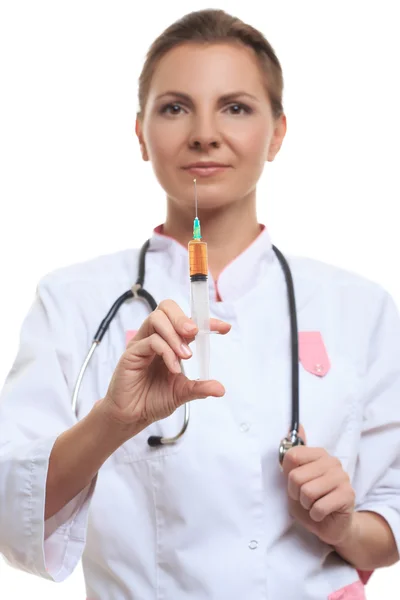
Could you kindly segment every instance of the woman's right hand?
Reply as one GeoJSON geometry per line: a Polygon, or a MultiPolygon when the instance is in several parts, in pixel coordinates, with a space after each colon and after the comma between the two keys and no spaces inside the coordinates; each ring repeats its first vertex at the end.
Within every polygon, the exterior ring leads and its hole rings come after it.
{"type": "MultiPolygon", "coordinates": [[[[182,374],[179,361],[189,358],[192,354],[188,346],[193,340],[198,330],[194,322],[189,319],[173,300],[165,300],[150,314],[129,344],[121,357],[113,374],[106,396],[101,402],[103,411],[114,422],[119,424],[134,435],[152,423],[170,415],[181,405],[191,400],[205,398],[209,396],[220,397],[225,393],[224,387],[218,381],[212,380],[204,381],[190,380],[182,374]]],[[[210,318],[210,329],[221,334],[227,334],[231,327],[228,323],[210,318]]]]}

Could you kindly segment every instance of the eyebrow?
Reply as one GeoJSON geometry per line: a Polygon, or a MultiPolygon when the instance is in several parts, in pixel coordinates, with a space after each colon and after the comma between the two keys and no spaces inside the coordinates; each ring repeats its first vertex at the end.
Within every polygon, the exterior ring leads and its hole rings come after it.
{"type": "MultiPolygon", "coordinates": [[[[245,96],[250,98],[258,102],[259,101],[257,97],[244,91],[237,91],[222,95],[219,99],[219,102],[226,102],[234,99],[240,96],[241,97],[245,96]]],[[[177,97],[190,103],[193,102],[191,97],[187,94],[177,91],[172,90],[163,93],[157,96],[156,101],[165,96],[172,96],[177,97]]]]}

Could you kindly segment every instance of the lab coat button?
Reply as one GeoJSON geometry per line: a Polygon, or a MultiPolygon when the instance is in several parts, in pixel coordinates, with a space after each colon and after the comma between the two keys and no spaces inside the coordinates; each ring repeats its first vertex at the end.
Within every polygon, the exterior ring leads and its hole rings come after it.
{"type": "Polygon", "coordinates": [[[250,424],[248,423],[242,423],[240,426],[240,431],[243,432],[248,432],[250,428],[250,424]]]}
{"type": "Polygon", "coordinates": [[[256,540],[252,540],[249,544],[249,548],[252,550],[257,549],[258,545],[258,542],[256,540]]]}

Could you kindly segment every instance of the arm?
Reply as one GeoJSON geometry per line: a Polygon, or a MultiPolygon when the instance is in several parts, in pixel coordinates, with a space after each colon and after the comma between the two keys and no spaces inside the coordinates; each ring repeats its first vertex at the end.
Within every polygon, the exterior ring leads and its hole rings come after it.
{"type": "Polygon", "coordinates": [[[398,310],[391,296],[386,293],[381,301],[375,322],[375,326],[370,336],[368,360],[364,376],[363,403],[363,421],[357,459],[352,480],[353,487],[356,493],[355,517],[353,531],[346,544],[336,549],[340,555],[361,570],[368,570],[391,565],[399,560],[400,536],[400,320],[398,310]]]}
{"type": "Polygon", "coordinates": [[[396,563],[399,559],[399,554],[397,548],[395,539],[391,529],[385,519],[376,513],[365,511],[354,512],[352,528],[348,538],[338,546],[335,547],[336,552],[345,560],[361,571],[371,571],[377,568],[390,566],[396,563]]]}
{"type": "MultiPolygon", "coordinates": [[[[323,448],[295,447],[288,452],[283,463],[283,470],[288,477],[289,510],[291,515],[306,528],[335,549],[338,554],[360,571],[370,571],[383,566],[390,566],[399,560],[400,534],[400,367],[398,348],[400,344],[400,320],[394,305],[390,298],[381,303],[370,342],[371,351],[367,361],[362,390],[356,407],[363,419],[358,444],[354,477],[345,471],[340,460],[332,456],[323,448]]],[[[305,439],[304,430],[300,435],[305,439]]]]}
{"type": "Polygon", "coordinates": [[[63,581],[73,572],[81,557],[85,546],[89,505],[95,489],[98,469],[121,438],[111,433],[108,425],[98,419],[99,412],[93,409],[83,423],[78,423],[71,407],[72,384],[78,367],[74,357],[80,356],[87,343],[87,326],[82,317],[82,308],[71,298],[65,285],[50,277],[39,283],[37,296],[22,326],[18,353],[1,393],[0,410],[0,551],[12,566],[54,581],[63,581]],[[91,456],[91,461],[82,461],[82,455],[91,456]]]}
{"type": "Polygon", "coordinates": [[[133,433],[124,432],[121,427],[107,419],[102,410],[102,404],[100,400],[84,418],[57,438],[51,451],[46,483],[45,521],[58,512],[90,483],[102,465],[115,450],[130,437],[133,433]]]}

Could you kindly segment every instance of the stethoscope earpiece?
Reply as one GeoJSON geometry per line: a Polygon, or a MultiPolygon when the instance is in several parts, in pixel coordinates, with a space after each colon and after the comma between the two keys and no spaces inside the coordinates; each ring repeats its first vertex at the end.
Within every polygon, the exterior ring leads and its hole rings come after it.
{"type": "Polygon", "coordinates": [[[163,445],[161,436],[150,436],[147,442],[150,447],[158,447],[163,445]]]}

